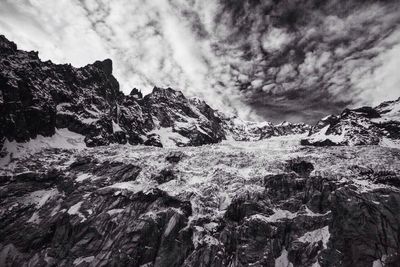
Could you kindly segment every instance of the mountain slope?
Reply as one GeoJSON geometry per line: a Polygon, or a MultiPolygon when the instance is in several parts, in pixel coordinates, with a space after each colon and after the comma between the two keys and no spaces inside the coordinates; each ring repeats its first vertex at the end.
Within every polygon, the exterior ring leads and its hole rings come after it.
{"type": "MultiPolygon", "coordinates": [[[[170,89],[154,88],[153,92],[143,97],[138,89],[133,89],[130,95],[126,96],[119,90],[119,84],[112,74],[112,60],[99,61],[81,68],[75,68],[70,65],[57,65],[47,61],[42,63],[37,53],[18,50],[15,44],[0,35],[0,92],[0,140],[24,142],[39,135],[52,136],[57,129],[66,128],[73,132],[84,135],[86,145],[91,147],[116,143],[143,144],[157,146],[194,146],[219,142],[230,135],[240,138],[254,139],[253,135],[246,137],[231,133],[233,119],[225,119],[203,101],[196,99],[187,99],[181,92],[170,89]]],[[[290,134],[292,127],[276,128],[270,125],[261,129],[257,139],[271,137],[265,132],[273,132],[281,134],[290,134]]],[[[239,127],[246,128],[255,128],[246,124],[239,127]]],[[[295,125],[296,133],[302,127],[295,125]]],[[[245,130],[240,133],[245,134],[250,131],[245,130]]],[[[307,130],[305,125],[303,131],[307,130]]]]}
{"type": "Polygon", "coordinates": [[[319,121],[316,125],[312,127],[307,138],[301,141],[303,145],[314,145],[318,146],[331,145],[396,145],[400,139],[400,97],[398,100],[385,102],[374,108],[368,107],[364,107],[352,110],[348,109],[344,110],[340,115],[331,115],[319,121]]]}
{"type": "Polygon", "coordinates": [[[22,147],[9,164],[0,164],[1,182],[0,215],[0,266],[7,266],[115,266],[292,266],[398,266],[400,262],[399,248],[400,224],[400,164],[400,150],[376,146],[354,147],[304,147],[299,145],[300,134],[251,142],[224,141],[220,144],[170,149],[153,147],[116,145],[91,148],[65,149],[47,147],[28,154],[22,147]]]}
{"type": "Polygon", "coordinates": [[[135,93],[125,97],[119,90],[119,84],[112,75],[112,60],[99,61],[81,68],[75,68],[69,65],[57,65],[50,62],[41,62],[36,53],[17,50],[16,45],[2,37],[0,39],[1,57],[0,62],[1,72],[0,76],[1,98],[0,107],[2,111],[0,120],[2,125],[0,132],[0,137],[21,142],[34,138],[38,135],[49,136],[54,134],[56,128],[67,128],[71,131],[84,135],[86,145],[91,146],[106,145],[112,143],[129,143],[133,144],[146,143],[157,145],[161,145],[160,141],[152,136],[148,136],[151,131],[155,131],[161,127],[167,128],[183,140],[180,144],[185,145],[195,145],[218,142],[224,137],[223,132],[218,123],[218,118],[213,115],[211,108],[204,103],[200,109],[191,104],[180,92],[176,92],[170,89],[163,90],[155,88],[152,93],[140,99],[135,93]],[[179,122],[186,125],[174,125],[179,122]]]}

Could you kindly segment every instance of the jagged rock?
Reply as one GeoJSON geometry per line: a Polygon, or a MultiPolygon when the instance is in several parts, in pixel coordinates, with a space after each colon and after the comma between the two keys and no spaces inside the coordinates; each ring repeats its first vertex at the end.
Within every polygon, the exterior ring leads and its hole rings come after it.
{"type": "Polygon", "coordinates": [[[164,89],[155,87],[151,93],[143,97],[141,91],[135,88],[125,97],[119,89],[119,84],[112,74],[113,68],[111,59],[99,61],[81,68],[75,68],[70,65],[56,65],[49,61],[43,63],[36,52],[25,52],[17,49],[16,45],[2,36],[0,42],[2,57],[0,61],[0,88],[2,88],[0,96],[0,141],[4,144],[4,140],[24,142],[39,135],[54,136],[56,128],[65,128],[85,136],[85,142],[88,147],[103,146],[114,143],[125,144],[141,144],[166,147],[175,146],[197,146],[219,142],[231,136],[236,140],[247,140],[262,139],[282,135],[303,133],[309,129],[307,125],[285,123],[275,126],[269,123],[251,123],[223,116],[199,99],[187,99],[181,92],[168,88],[164,89]]]}
{"type": "Polygon", "coordinates": [[[155,175],[154,178],[159,184],[165,183],[172,180],[176,178],[175,174],[173,169],[169,168],[164,168],[166,169],[162,169],[159,174],[155,175]]]}
{"type": "Polygon", "coordinates": [[[309,176],[310,174],[314,169],[314,167],[312,163],[302,160],[289,160],[287,164],[287,168],[289,171],[293,171],[299,175],[305,177],[309,176]]]}
{"type": "Polygon", "coordinates": [[[147,140],[144,143],[144,145],[150,146],[163,147],[163,146],[161,142],[160,136],[157,134],[150,134],[147,136],[147,140]]]}
{"type": "MultiPolygon", "coordinates": [[[[16,45],[2,36],[0,42],[2,56],[0,60],[0,81],[1,95],[0,108],[1,112],[0,121],[0,140],[6,139],[13,141],[24,142],[39,135],[52,136],[57,128],[67,128],[71,131],[84,135],[86,145],[90,147],[108,145],[112,143],[121,143],[140,144],[145,142],[145,136],[154,132],[163,130],[173,136],[166,136],[167,141],[176,142],[181,146],[190,145],[199,145],[220,142],[225,136],[218,117],[214,116],[214,111],[205,103],[193,104],[179,92],[169,88],[165,89],[155,88],[152,93],[144,97],[139,90],[133,89],[129,96],[124,96],[119,90],[119,84],[112,74],[113,67],[110,59],[99,61],[81,68],[75,68],[70,65],[57,65],[50,62],[42,62],[39,58],[37,53],[17,50],[16,45]],[[178,141],[174,136],[181,136],[182,142],[178,141]]],[[[150,141],[145,144],[160,146],[160,142],[150,141]]]]}
{"type": "Polygon", "coordinates": [[[185,154],[179,151],[175,151],[170,153],[166,156],[166,161],[167,161],[172,164],[178,163],[178,162],[182,160],[185,155],[185,154]]]}
{"type": "Polygon", "coordinates": [[[135,98],[139,99],[143,98],[143,94],[142,93],[139,89],[135,88],[133,88],[130,93],[129,95],[134,97],[135,98]]]}
{"type": "Polygon", "coordinates": [[[346,109],[338,116],[332,115],[320,120],[316,125],[312,127],[307,138],[301,141],[302,145],[326,146],[349,145],[380,145],[392,146],[400,137],[399,133],[400,131],[400,98],[394,101],[387,101],[374,108],[368,107],[364,107],[352,110],[346,109]]]}

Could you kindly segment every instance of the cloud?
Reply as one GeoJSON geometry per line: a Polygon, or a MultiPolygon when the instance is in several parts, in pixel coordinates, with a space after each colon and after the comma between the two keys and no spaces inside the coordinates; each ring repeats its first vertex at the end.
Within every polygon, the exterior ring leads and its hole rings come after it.
{"type": "Polygon", "coordinates": [[[74,5],[70,5],[68,1],[19,1],[4,0],[0,2],[0,31],[10,39],[18,43],[21,49],[40,51],[40,57],[46,60],[49,59],[62,63],[73,63],[74,65],[81,66],[102,58],[107,58],[107,51],[97,34],[91,29],[90,24],[79,7],[74,5]]]}
{"type": "Polygon", "coordinates": [[[285,29],[273,28],[266,33],[262,35],[262,47],[266,52],[271,53],[278,51],[282,49],[287,45],[291,43],[292,39],[293,39],[291,35],[287,33],[285,29]]]}
{"type": "Polygon", "coordinates": [[[312,0],[285,1],[215,0],[69,0],[54,1],[42,0],[2,0],[0,4],[0,31],[18,44],[23,49],[38,50],[42,59],[50,59],[58,63],[70,63],[80,67],[98,59],[113,58],[114,72],[121,85],[122,90],[127,93],[134,87],[141,88],[146,93],[154,86],[169,86],[181,90],[188,96],[199,96],[216,108],[237,114],[244,119],[259,120],[287,120],[312,122],[327,114],[337,112],[347,106],[368,105],[399,96],[397,71],[400,67],[400,6],[395,0],[381,1],[347,1],[331,0],[317,3],[312,0]]]}

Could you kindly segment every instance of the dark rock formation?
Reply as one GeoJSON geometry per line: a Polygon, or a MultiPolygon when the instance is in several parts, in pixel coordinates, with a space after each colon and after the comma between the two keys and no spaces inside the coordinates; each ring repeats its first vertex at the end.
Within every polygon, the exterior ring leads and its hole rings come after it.
{"type": "Polygon", "coordinates": [[[112,75],[112,63],[110,59],[99,61],[81,68],[75,68],[70,65],[57,65],[50,62],[42,62],[36,52],[25,52],[17,49],[16,45],[1,35],[0,44],[1,49],[0,68],[0,86],[1,90],[0,99],[0,140],[6,138],[11,141],[24,142],[39,135],[50,136],[54,134],[56,128],[67,128],[71,131],[84,135],[86,145],[91,147],[106,145],[113,143],[125,143],[136,144],[145,143],[151,145],[162,146],[162,141],[157,141],[158,129],[167,128],[168,134],[178,137],[172,141],[181,146],[214,143],[221,141],[225,136],[219,118],[214,115],[214,111],[205,102],[190,102],[182,93],[169,89],[154,88],[153,92],[143,98],[139,90],[133,89],[130,95],[124,96],[119,90],[119,84],[112,75]]]}

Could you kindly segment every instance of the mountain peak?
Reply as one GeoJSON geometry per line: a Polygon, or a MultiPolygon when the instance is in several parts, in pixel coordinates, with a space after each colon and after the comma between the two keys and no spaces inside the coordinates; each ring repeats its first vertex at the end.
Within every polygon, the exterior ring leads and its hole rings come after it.
{"type": "Polygon", "coordinates": [[[93,65],[98,68],[105,72],[104,73],[108,75],[112,75],[113,69],[113,64],[111,59],[104,59],[106,60],[98,61],[94,62],[93,65]]]}
{"type": "Polygon", "coordinates": [[[16,51],[17,51],[17,45],[13,42],[8,40],[4,35],[0,35],[0,52],[1,54],[6,53],[12,53],[16,51]]]}

